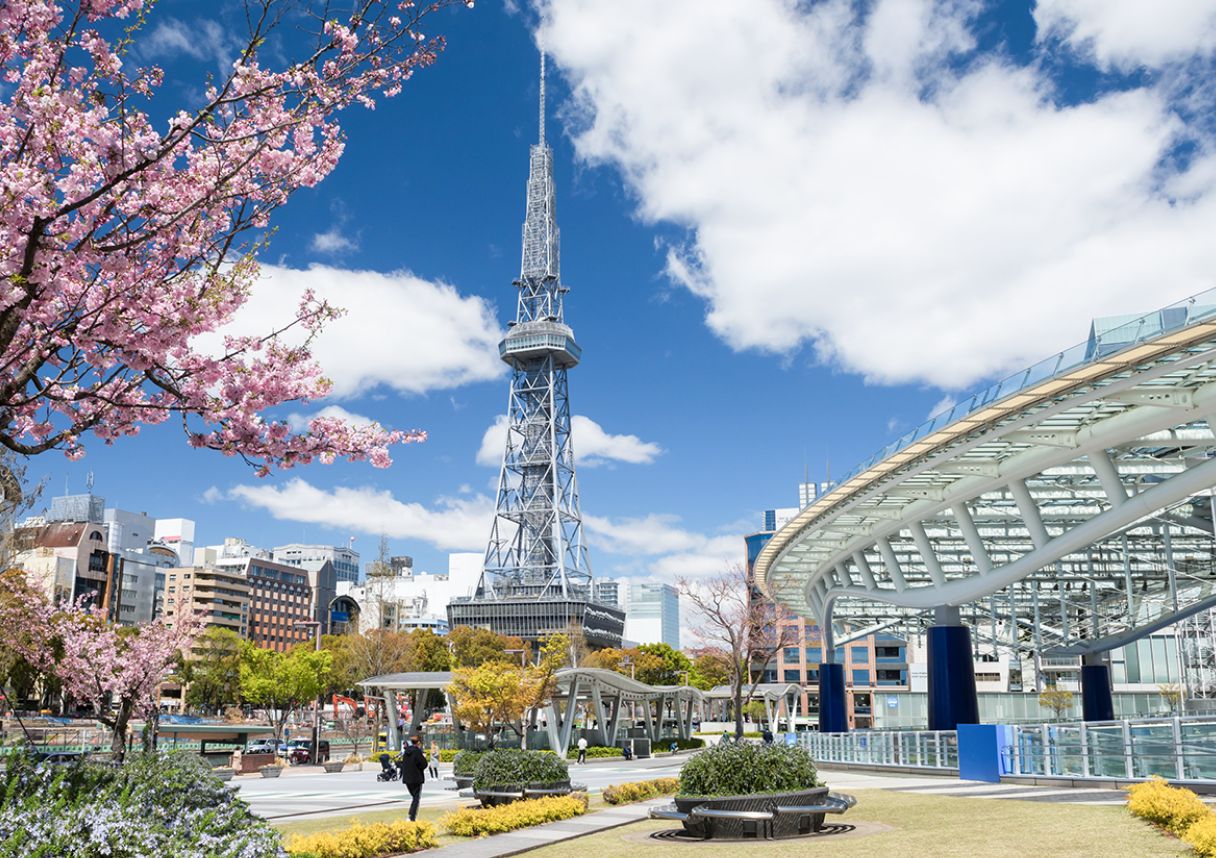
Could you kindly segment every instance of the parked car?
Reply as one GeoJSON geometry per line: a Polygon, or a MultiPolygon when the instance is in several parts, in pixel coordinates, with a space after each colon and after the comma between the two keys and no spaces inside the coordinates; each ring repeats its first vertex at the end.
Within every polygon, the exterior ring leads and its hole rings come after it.
{"type": "MultiPolygon", "coordinates": [[[[312,762],[312,746],[310,741],[305,740],[294,741],[287,754],[290,764],[300,764],[312,762]]],[[[326,740],[320,740],[319,745],[319,752],[318,763],[328,762],[330,754],[330,743],[326,740]]]]}
{"type": "Polygon", "coordinates": [[[245,753],[250,754],[266,754],[275,753],[275,743],[273,739],[261,739],[248,742],[245,749],[245,753]]]}

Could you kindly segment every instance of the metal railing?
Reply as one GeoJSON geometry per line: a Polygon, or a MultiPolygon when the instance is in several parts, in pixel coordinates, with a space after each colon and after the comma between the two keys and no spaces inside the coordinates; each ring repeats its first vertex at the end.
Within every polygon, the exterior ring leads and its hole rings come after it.
{"type": "Polygon", "coordinates": [[[799,744],[809,752],[817,763],[827,764],[831,763],[953,771],[958,769],[958,744],[956,731],[860,731],[845,733],[802,732],[797,734],[799,744]]]}
{"type": "Polygon", "coordinates": [[[1144,779],[1156,775],[1177,780],[1216,780],[1216,720],[1210,717],[1192,718],[1173,717],[1105,722],[1080,722],[1068,724],[1016,725],[1006,728],[1008,741],[1002,745],[1003,770],[1014,775],[1080,778],[1144,779]]]}

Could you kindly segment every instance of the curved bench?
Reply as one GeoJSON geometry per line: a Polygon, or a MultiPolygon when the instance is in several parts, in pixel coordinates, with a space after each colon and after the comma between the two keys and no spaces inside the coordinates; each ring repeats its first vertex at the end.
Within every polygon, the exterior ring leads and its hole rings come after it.
{"type": "Polygon", "coordinates": [[[707,839],[779,839],[821,832],[826,814],[841,814],[856,804],[856,798],[846,794],[830,793],[825,786],[814,789],[788,793],[704,798],[676,798],[674,803],[650,809],[650,818],[680,821],[688,834],[707,839]]]}

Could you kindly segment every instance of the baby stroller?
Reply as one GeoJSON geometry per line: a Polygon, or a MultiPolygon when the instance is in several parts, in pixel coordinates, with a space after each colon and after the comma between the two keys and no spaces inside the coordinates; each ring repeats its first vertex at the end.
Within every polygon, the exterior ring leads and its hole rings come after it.
{"type": "Polygon", "coordinates": [[[398,780],[398,771],[391,761],[389,755],[386,753],[380,755],[379,759],[382,768],[381,772],[377,774],[377,782],[390,782],[398,780]]]}

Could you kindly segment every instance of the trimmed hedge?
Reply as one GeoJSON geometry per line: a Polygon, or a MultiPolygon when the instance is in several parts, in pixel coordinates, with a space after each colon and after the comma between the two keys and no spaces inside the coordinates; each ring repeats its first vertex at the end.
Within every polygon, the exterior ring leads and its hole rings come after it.
{"type": "Polygon", "coordinates": [[[461,752],[459,749],[440,749],[439,753],[441,762],[452,762],[461,752]]]}
{"type": "Polygon", "coordinates": [[[692,750],[704,748],[706,744],[705,740],[700,738],[693,737],[688,739],[682,739],[678,738],[671,740],[675,742],[678,750],[692,750]]]}
{"type": "Polygon", "coordinates": [[[789,792],[813,788],[821,785],[812,758],[806,750],[796,746],[730,743],[716,745],[691,757],[681,770],[679,794],[689,796],[726,796],[789,792]]]}
{"type": "Polygon", "coordinates": [[[454,757],[454,768],[453,772],[455,776],[459,776],[472,777],[475,773],[477,765],[481,758],[486,752],[481,751],[463,750],[457,753],[454,757]]]}
{"type": "Polygon", "coordinates": [[[1193,792],[1187,789],[1172,787],[1161,777],[1155,777],[1149,781],[1129,787],[1128,809],[1132,814],[1168,830],[1178,836],[1184,836],[1193,825],[1212,815],[1212,810],[1193,792]]]}
{"type": "Polygon", "coordinates": [[[474,775],[473,788],[477,790],[499,787],[532,784],[550,784],[569,780],[569,771],[566,762],[553,754],[515,749],[497,749],[483,754],[478,761],[474,775]]]}
{"type": "Polygon", "coordinates": [[[1216,813],[1209,813],[1206,817],[1199,819],[1188,828],[1182,838],[1198,855],[1204,858],[1216,858],[1216,813]]]}
{"type": "Polygon", "coordinates": [[[448,813],[439,822],[449,834],[466,837],[480,837],[571,818],[585,814],[588,802],[587,796],[581,792],[567,796],[553,797],[525,800],[489,808],[467,808],[448,813]]]}
{"type": "Polygon", "coordinates": [[[607,786],[603,790],[602,795],[604,800],[607,804],[614,805],[626,804],[665,795],[674,795],[678,790],[680,784],[678,778],[660,778],[639,782],[633,782],[607,786]]]}
{"type": "MultiPolygon", "coordinates": [[[[586,750],[586,758],[614,758],[623,756],[623,749],[619,747],[609,746],[589,746],[586,750]]],[[[578,755],[578,750],[577,747],[570,749],[567,755],[567,759],[577,759],[578,755]]]]}
{"type": "Polygon", "coordinates": [[[309,835],[291,835],[284,844],[291,858],[374,858],[418,851],[438,846],[438,839],[434,828],[430,823],[401,821],[363,825],[357,821],[348,828],[309,835]]]}

